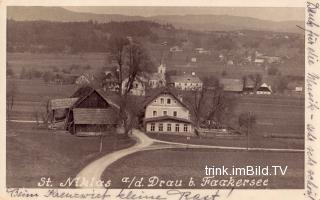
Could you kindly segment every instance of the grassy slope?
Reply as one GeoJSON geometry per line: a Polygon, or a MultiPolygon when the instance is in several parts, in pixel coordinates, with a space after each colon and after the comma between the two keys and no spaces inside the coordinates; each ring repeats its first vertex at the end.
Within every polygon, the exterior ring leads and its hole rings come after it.
{"type": "MultiPolygon", "coordinates": [[[[267,188],[285,189],[284,188],[298,189],[298,188],[302,189],[304,184],[304,157],[303,153],[256,152],[215,150],[201,149],[178,150],[172,149],[170,150],[162,150],[139,152],[118,161],[111,165],[103,174],[103,179],[112,179],[113,187],[118,188],[128,186],[121,183],[121,178],[126,176],[131,177],[136,176],[136,180],[138,180],[144,176],[145,186],[147,183],[146,179],[152,176],[157,176],[166,180],[174,180],[181,179],[185,181],[189,180],[189,177],[193,177],[198,185],[205,174],[204,169],[206,165],[211,166],[223,166],[231,168],[234,164],[235,167],[243,167],[249,165],[256,166],[279,165],[284,166],[288,165],[288,170],[286,176],[278,176],[258,177],[252,176],[248,178],[269,178],[269,185],[267,188]]],[[[228,179],[228,176],[217,176],[216,179],[224,178],[228,179]]],[[[244,176],[237,176],[234,178],[244,178],[244,176]]],[[[186,183],[184,187],[187,187],[186,183]]]]}
{"type": "Polygon", "coordinates": [[[117,136],[117,138],[113,135],[105,137],[103,143],[104,143],[103,152],[99,153],[99,137],[76,137],[67,133],[57,132],[51,130],[39,129],[30,124],[7,123],[7,187],[35,187],[41,177],[51,177],[51,179],[57,182],[64,181],[69,177],[73,177],[85,166],[96,158],[121,148],[126,148],[134,144],[134,141],[123,136],[117,136]]]}

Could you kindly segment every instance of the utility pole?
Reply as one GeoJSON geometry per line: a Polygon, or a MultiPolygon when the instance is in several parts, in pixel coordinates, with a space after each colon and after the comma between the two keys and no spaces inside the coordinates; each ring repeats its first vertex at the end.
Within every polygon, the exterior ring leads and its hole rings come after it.
{"type": "Polygon", "coordinates": [[[247,121],[248,119],[247,130],[247,151],[249,151],[249,137],[251,122],[251,112],[248,112],[248,117],[247,121]]]}

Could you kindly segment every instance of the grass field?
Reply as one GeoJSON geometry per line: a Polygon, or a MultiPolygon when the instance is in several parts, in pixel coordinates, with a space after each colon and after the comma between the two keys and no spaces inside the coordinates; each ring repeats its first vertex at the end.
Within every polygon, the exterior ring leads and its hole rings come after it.
{"type": "Polygon", "coordinates": [[[90,65],[92,69],[97,69],[103,67],[106,63],[107,55],[103,53],[94,53],[72,54],[60,54],[48,53],[50,54],[42,53],[36,53],[38,54],[32,53],[7,53],[7,61],[10,67],[15,72],[19,74],[23,67],[27,69],[30,68],[34,68],[41,71],[45,71],[52,70],[53,67],[56,67],[61,70],[72,65],[76,65],[83,66],[90,65]]]}
{"type": "MultiPolygon", "coordinates": [[[[269,179],[269,185],[264,188],[275,189],[300,189],[304,188],[304,153],[255,152],[218,150],[196,149],[181,150],[171,149],[169,150],[160,150],[140,152],[134,154],[129,157],[126,157],[112,164],[103,174],[103,180],[112,179],[112,187],[119,188],[127,187],[128,185],[121,182],[121,177],[131,177],[136,176],[136,180],[140,180],[141,177],[144,177],[144,186],[148,183],[147,179],[152,176],[157,176],[165,180],[173,180],[182,179],[184,183],[188,181],[190,177],[193,177],[198,187],[195,188],[201,188],[200,185],[201,180],[205,175],[204,169],[206,165],[219,167],[224,166],[230,168],[233,166],[238,167],[244,167],[249,165],[262,167],[274,165],[285,166],[289,166],[286,175],[282,176],[252,176],[248,177],[244,176],[234,176],[234,178],[256,178],[269,179]]],[[[230,176],[216,176],[217,179],[228,179],[230,176]]],[[[188,187],[188,185],[184,184],[184,188],[188,187]]],[[[209,186],[208,186],[204,188],[214,188],[209,186]]],[[[154,188],[159,188],[159,186],[155,186],[154,188]]]]}
{"type": "MultiPolygon", "coordinates": [[[[247,136],[232,136],[224,137],[220,136],[212,137],[191,137],[188,141],[186,137],[182,137],[177,135],[168,135],[154,134],[148,133],[148,137],[149,136],[156,139],[173,142],[192,144],[212,145],[219,146],[242,147],[247,147],[247,136]]],[[[272,138],[262,137],[258,135],[253,135],[249,137],[249,148],[268,148],[291,149],[304,149],[304,139],[288,138],[272,138]]]]}
{"type": "Polygon", "coordinates": [[[29,188],[36,187],[41,177],[51,177],[55,184],[65,180],[69,177],[75,177],[80,170],[92,161],[101,156],[116,150],[129,147],[135,143],[134,141],[122,135],[109,135],[103,139],[103,151],[99,154],[99,147],[100,141],[99,137],[76,137],[66,132],[57,132],[52,130],[40,129],[33,124],[29,124],[13,123],[11,122],[7,124],[6,156],[7,154],[7,187],[25,187],[29,188]]]}

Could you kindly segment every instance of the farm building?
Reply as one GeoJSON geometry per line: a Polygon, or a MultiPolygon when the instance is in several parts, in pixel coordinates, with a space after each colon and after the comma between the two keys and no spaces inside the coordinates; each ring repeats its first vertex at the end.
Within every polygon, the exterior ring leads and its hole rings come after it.
{"type": "Polygon", "coordinates": [[[189,110],[186,104],[184,104],[182,100],[178,98],[175,94],[167,89],[164,89],[156,94],[146,102],[145,114],[144,123],[146,132],[150,132],[165,133],[181,135],[194,135],[194,129],[193,124],[191,120],[191,115],[189,110]]]}
{"type": "Polygon", "coordinates": [[[222,86],[224,91],[226,92],[233,93],[241,93],[243,90],[244,84],[243,80],[239,79],[222,78],[220,81],[220,85],[222,86]]]}
{"type": "Polygon", "coordinates": [[[271,95],[272,92],[271,87],[272,86],[270,86],[265,83],[264,83],[258,88],[256,93],[260,95],[271,95]]]}
{"type": "Polygon", "coordinates": [[[192,75],[186,74],[182,75],[172,76],[170,77],[170,81],[169,85],[181,90],[202,90],[203,84],[203,83],[199,77],[195,75],[195,73],[190,74],[192,75]]]}
{"type": "Polygon", "coordinates": [[[65,128],[73,134],[78,135],[98,135],[106,131],[115,131],[117,124],[117,114],[118,110],[112,102],[108,99],[99,91],[89,86],[83,86],[76,91],[70,98],[78,98],[73,104],[68,111],[66,115],[66,119],[65,128]]]}
{"type": "Polygon", "coordinates": [[[49,105],[49,110],[51,111],[52,115],[51,119],[51,123],[55,126],[57,122],[64,122],[65,118],[66,118],[66,114],[68,111],[68,109],[70,109],[78,99],[79,98],[66,98],[62,99],[54,99],[50,100],[49,105]]]}
{"type": "Polygon", "coordinates": [[[255,90],[255,84],[253,80],[249,78],[246,78],[244,82],[243,92],[247,94],[253,94],[255,90]]]}

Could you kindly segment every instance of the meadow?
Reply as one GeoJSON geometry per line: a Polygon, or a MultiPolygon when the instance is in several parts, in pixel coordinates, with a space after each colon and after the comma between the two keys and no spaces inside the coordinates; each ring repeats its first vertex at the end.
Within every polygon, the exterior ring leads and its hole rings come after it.
{"type": "MultiPolygon", "coordinates": [[[[187,188],[190,177],[193,177],[196,184],[195,188],[200,189],[200,183],[205,174],[205,166],[213,166],[220,167],[224,166],[230,168],[233,166],[237,167],[254,166],[259,166],[263,167],[267,166],[278,165],[283,167],[288,165],[287,172],[284,176],[279,175],[275,176],[244,176],[236,175],[231,177],[238,179],[251,178],[257,178],[268,179],[269,185],[261,188],[274,189],[300,189],[304,188],[304,153],[298,153],[263,152],[255,151],[234,151],[222,150],[200,149],[168,149],[164,150],[159,150],[139,152],[123,158],[112,164],[103,174],[102,180],[112,179],[113,188],[122,188],[129,185],[121,182],[121,177],[129,177],[132,179],[135,175],[137,181],[143,178],[145,182],[149,177],[156,176],[165,180],[181,180],[185,183],[183,188],[187,188]]],[[[215,179],[230,179],[228,175],[218,176],[215,179]]],[[[216,189],[225,187],[214,187],[206,186],[205,189],[216,189]]],[[[151,188],[169,188],[157,186],[151,188]]],[[[142,188],[147,188],[145,183],[142,188]]],[[[251,187],[241,187],[249,189],[251,187]]],[[[135,188],[133,183],[131,187],[135,188]]]]}

